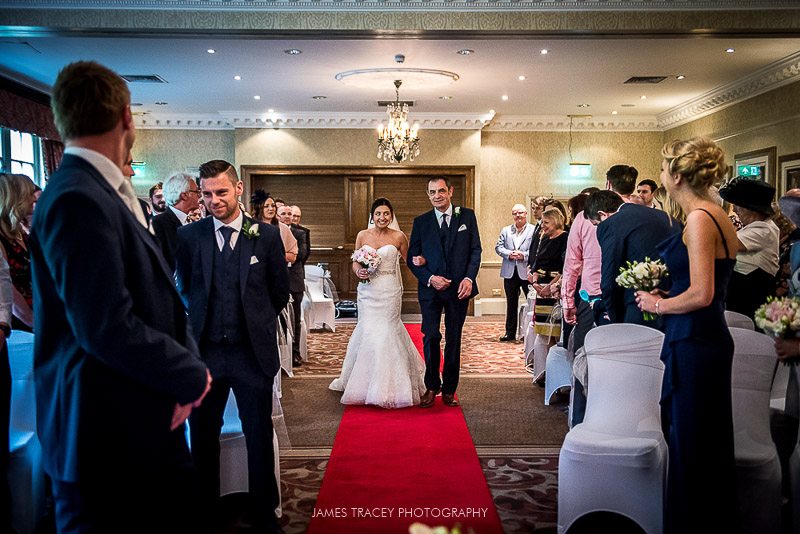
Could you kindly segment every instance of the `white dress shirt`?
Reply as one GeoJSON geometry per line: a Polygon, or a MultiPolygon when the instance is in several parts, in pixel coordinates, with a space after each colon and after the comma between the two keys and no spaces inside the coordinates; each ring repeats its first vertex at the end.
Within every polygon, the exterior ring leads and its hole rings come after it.
{"type": "Polygon", "coordinates": [[[231,249],[234,249],[243,225],[243,215],[240,209],[238,216],[234,220],[227,224],[224,224],[216,218],[213,219],[216,240],[217,240],[218,249],[222,251],[224,243],[224,237],[219,230],[222,226],[227,226],[233,229],[234,231],[231,236],[230,241],[230,245],[231,249]]]}
{"type": "Polygon", "coordinates": [[[180,221],[181,225],[186,225],[187,223],[188,214],[185,213],[178,209],[177,209],[173,206],[168,205],[168,207],[174,214],[178,219],[180,221]]]}

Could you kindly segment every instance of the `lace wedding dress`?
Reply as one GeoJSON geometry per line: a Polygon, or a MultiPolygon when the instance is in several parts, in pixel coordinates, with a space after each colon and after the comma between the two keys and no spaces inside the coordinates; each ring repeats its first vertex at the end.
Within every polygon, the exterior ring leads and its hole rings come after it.
{"type": "Polygon", "coordinates": [[[342,404],[367,404],[390,408],[400,408],[419,404],[421,395],[425,392],[424,379],[424,364],[400,318],[403,287],[399,267],[399,252],[394,245],[385,245],[376,250],[382,259],[377,271],[371,275],[370,282],[358,285],[358,322],[349,342],[340,377],[334,380],[328,387],[332,390],[344,392],[341,400],[342,404]]]}

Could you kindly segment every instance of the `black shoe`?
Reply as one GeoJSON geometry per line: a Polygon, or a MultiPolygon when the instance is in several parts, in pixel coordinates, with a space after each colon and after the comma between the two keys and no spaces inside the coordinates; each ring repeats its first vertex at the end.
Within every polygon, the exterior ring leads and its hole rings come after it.
{"type": "Polygon", "coordinates": [[[515,336],[513,335],[506,334],[499,338],[499,341],[504,342],[516,341],[515,336]]]}
{"type": "Polygon", "coordinates": [[[302,365],[302,358],[298,356],[294,356],[292,359],[292,367],[298,367],[302,365]]]}

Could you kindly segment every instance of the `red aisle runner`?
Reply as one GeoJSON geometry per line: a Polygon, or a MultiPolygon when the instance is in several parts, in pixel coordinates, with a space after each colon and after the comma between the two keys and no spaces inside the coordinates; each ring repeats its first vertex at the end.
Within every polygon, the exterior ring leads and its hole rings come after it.
{"type": "MultiPolygon", "coordinates": [[[[341,421],[308,532],[320,534],[379,532],[405,534],[412,523],[420,522],[430,526],[452,526],[460,524],[464,533],[470,528],[479,534],[502,533],[502,528],[473,444],[460,408],[445,407],[439,397],[432,408],[424,409],[417,407],[394,410],[363,406],[347,406],[341,421]]],[[[418,325],[409,325],[410,333],[420,349],[418,325]]]]}

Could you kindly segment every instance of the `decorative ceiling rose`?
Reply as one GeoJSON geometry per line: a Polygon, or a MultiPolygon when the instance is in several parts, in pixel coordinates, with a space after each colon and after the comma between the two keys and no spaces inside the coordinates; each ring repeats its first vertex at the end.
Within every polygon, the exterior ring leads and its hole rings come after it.
{"type": "Polygon", "coordinates": [[[401,163],[406,160],[413,161],[420,152],[419,147],[418,124],[411,127],[408,122],[408,105],[399,101],[399,89],[403,80],[395,80],[394,84],[396,88],[396,99],[394,103],[390,103],[387,107],[388,122],[385,127],[382,123],[378,128],[378,148],[377,157],[389,163],[401,163]]]}

